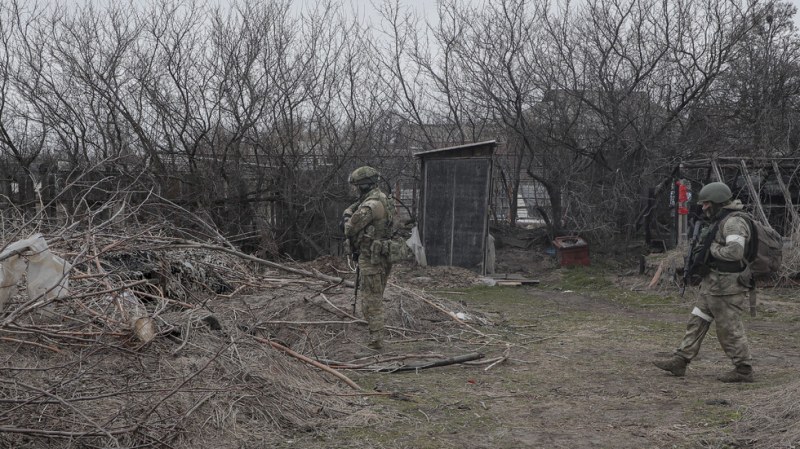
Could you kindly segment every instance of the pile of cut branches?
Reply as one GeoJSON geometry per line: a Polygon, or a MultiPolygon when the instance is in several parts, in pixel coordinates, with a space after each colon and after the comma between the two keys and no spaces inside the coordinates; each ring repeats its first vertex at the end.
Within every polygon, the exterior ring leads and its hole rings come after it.
{"type": "Polygon", "coordinates": [[[243,259],[222,252],[205,249],[149,232],[119,235],[86,233],[48,237],[51,251],[71,261],[69,295],[53,298],[29,298],[23,293],[12,296],[0,318],[0,419],[0,447],[227,447],[262,442],[266,445],[282,431],[317,428],[328,423],[367,420],[357,402],[336,395],[347,386],[326,382],[313,368],[288,357],[234,326],[219,323],[210,305],[215,300],[229,299],[233,294],[305,282],[300,275],[285,276],[274,270],[255,269],[243,259]]]}
{"type": "Polygon", "coordinates": [[[69,292],[66,296],[30,298],[24,294],[24,278],[0,317],[0,447],[239,447],[245,444],[269,446],[281,433],[365,423],[371,418],[363,391],[340,370],[402,371],[477,360],[487,348],[506,348],[505,355],[478,362],[491,366],[508,358],[506,343],[477,329],[489,321],[463,306],[393,282],[387,291],[386,316],[391,353],[358,360],[366,337],[366,324],[353,309],[353,276],[346,269],[326,274],[312,266],[270,262],[236,251],[232,246],[176,239],[161,227],[118,232],[69,229],[46,237],[50,250],[70,262],[69,292]],[[402,354],[402,344],[419,340],[448,344],[444,351],[402,354]]]}

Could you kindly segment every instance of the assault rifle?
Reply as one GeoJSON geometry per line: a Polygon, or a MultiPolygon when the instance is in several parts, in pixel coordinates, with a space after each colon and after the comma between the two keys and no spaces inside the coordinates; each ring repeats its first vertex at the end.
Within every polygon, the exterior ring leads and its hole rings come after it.
{"type": "Polygon", "coordinates": [[[353,313],[354,317],[356,315],[357,303],[357,297],[359,288],[360,280],[360,268],[358,264],[356,262],[356,277],[354,290],[353,309],[353,313]]]}
{"type": "Polygon", "coordinates": [[[689,245],[688,252],[684,258],[683,281],[680,292],[680,296],[683,297],[685,293],[686,287],[690,281],[694,266],[694,262],[693,257],[695,248],[699,242],[699,238],[702,220],[698,218],[695,220],[691,239],[689,245]]]}

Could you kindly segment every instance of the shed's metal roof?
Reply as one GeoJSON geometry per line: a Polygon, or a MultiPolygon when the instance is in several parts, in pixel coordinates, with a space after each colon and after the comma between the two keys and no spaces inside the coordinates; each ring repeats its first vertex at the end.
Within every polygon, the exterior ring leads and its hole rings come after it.
{"type": "Polygon", "coordinates": [[[456,154],[466,152],[484,147],[488,147],[492,150],[496,144],[496,140],[490,140],[488,141],[478,142],[443,148],[430,150],[414,153],[414,156],[422,158],[430,156],[447,156],[456,154]]]}

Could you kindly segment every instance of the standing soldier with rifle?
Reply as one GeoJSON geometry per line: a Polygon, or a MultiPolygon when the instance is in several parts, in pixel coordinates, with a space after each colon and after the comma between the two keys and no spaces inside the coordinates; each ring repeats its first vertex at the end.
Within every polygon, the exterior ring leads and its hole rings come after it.
{"type": "Polygon", "coordinates": [[[347,181],[358,191],[359,197],[358,201],[346,209],[343,214],[344,232],[353,259],[357,264],[356,292],[362,293],[361,311],[368,323],[369,335],[368,347],[375,350],[383,349],[384,326],[383,295],[392,266],[387,254],[381,250],[381,244],[391,237],[394,209],[385,195],[378,186],[379,174],[377,170],[368,166],[355,169],[347,181]]]}
{"type": "Polygon", "coordinates": [[[710,327],[712,321],[716,320],[717,337],[725,353],[732,361],[736,368],[718,377],[721,382],[753,382],[753,373],[749,348],[741,316],[748,304],[748,291],[754,286],[747,275],[745,253],[751,234],[748,220],[733,212],[742,210],[743,206],[739,199],[732,200],[732,192],[725,183],[713,182],[703,187],[698,196],[704,213],[711,221],[708,227],[702,232],[692,253],[692,261],[689,265],[689,272],[684,275],[687,280],[699,278],[700,295],[687,326],[685,334],[678,348],[671,359],[653,361],[657,367],[679,377],[685,376],[687,365],[697,356],[702,342],[710,327]]]}

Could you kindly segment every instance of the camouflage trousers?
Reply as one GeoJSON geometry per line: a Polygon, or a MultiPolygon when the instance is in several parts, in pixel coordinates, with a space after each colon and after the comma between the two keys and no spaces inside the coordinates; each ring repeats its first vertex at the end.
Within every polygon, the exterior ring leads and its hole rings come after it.
{"type": "Polygon", "coordinates": [[[700,350],[702,342],[710,327],[712,321],[716,321],[716,333],[720,344],[726,354],[736,366],[751,364],[751,357],[742,319],[742,314],[749,305],[747,293],[737,293],[737,294],[718,296],[701,294],[689,320],[685,334],[679,348],[674,353],[688,361],[696,357],[700,350]]]}
{"type": "Polygon", "coordinates": [[[359,294],[361,301],[361,312],[364,318],[368,322],[369,338],[369,343],[371,347],[378,347],[382,346],[384,335],[384,320],[383,297],[387,282],[388,276],[388,270],[380,270],[376,273],[372,274],[364,274],[360,275],[359,294]]]}

